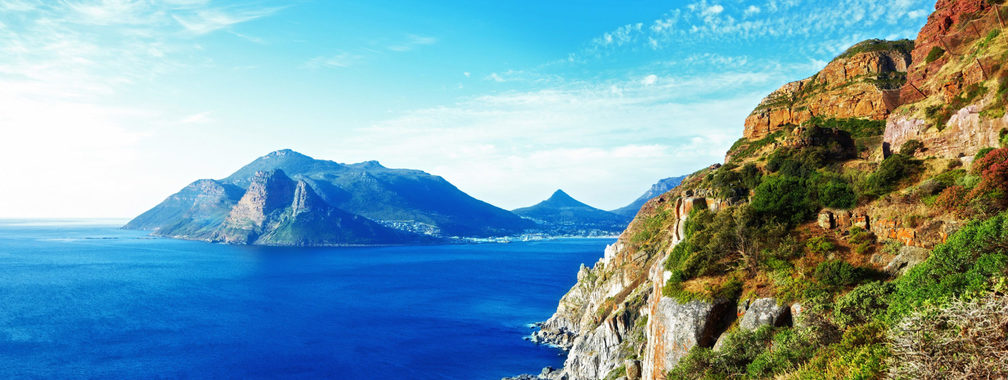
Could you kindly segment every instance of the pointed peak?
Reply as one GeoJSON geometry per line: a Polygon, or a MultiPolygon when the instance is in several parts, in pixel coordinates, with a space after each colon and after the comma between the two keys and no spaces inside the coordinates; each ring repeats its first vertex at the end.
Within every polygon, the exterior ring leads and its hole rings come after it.
{"type": "Polygon", "coordinates": [[[553,193],[549,199],[552,200],[574,200],[572,197],[561,189],[558,189],[553,193]]]}
{"type": "Polygon", "coordinates": [[[568,194],[562,190],[556,190],[551,196],[551,197],[541,203],[543,205],[548,205],[552,207],[590,207],[585,204],[575,199],[568,194]]]}

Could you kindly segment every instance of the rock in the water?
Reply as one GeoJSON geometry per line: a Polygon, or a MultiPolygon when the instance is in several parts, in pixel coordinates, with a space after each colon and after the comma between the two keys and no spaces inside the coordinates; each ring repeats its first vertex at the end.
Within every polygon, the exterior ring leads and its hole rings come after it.
{"type": "Polygon", "coordinates": [[[910,246],[902,246],[899,252],[889,263],[884,269],[888,273],[901,275],[922,262],[929,256],[930,252],[929,250],[923,248],[910,246]]]}
{"type": "Polygon", "coordinates": [[[752,301],[739,322],[740,329],[754,330],[764,325],[777,326],[782,326],[790,324],[791,320],[791,311],[789,306],[779,305],[775,298],[763,298],[752,301]]]}

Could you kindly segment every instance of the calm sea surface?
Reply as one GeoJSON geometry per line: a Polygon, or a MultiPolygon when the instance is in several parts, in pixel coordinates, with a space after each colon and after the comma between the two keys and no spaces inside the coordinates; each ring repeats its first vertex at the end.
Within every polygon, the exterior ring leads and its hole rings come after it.
{"type": "Polygon", "coordinates": [[[280,378],[409,379],[494,379],[563,364],[558,351],[522,340],[531,330],[525,325],[550,317],[559,299],[574,283],[579,263],[594,263],[611,240],[564,240],[524,243],[420,247],[299,249],[230,246],[145,237],[145,233],[118,230],[115,225],[64,221],[0,221],[0,378],[280,378]]]}

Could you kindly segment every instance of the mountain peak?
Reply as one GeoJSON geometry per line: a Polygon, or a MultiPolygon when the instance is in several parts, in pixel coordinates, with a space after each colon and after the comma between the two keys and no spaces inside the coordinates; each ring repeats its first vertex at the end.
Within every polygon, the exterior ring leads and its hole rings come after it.
{"type": "Polygon", "coordinates": [[[277,150],[266,155],[261,157],[261,159],[290,159],[294,158],[299,159],[314,159],[311,157],[303,154],[288,148],[277,150]]]}
{"type": "Polygon", "coordinates": [[[609,234],[621,231],[626,225],[623,217],[615,214],[592,207],[575,199],[562,190],[556,190],[548,199],[530,207],[520,208],[512,212],[546,226],[551,233],[582,235],[601,232],[609,234]]]}
{"type": "Polygon", "coordinates": [[[570,197],[568,194],[561,189],[557,189],[552,195],[553,197],[557,196],[570,197]]]}
{"type": "Polygon", "coordinates": [[[366,161],[354,164],[348,165],[353,167],[367,169],[378,169],[385,168],[379,161],[375,160],[366,161]]]}

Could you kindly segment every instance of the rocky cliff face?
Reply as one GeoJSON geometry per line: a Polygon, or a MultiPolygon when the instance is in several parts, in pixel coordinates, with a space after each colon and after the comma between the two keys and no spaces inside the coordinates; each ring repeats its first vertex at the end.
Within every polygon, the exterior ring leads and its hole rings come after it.
{"type": "Polygon", "coordinates": [[[270,170],[255,173],[245,193],[224,222],[222,232],[217,236],[225,243],[247,244],[253,242],[264,231],[264,224],[270,215],[289,206],[297,184],[287,177],[282,170],[270,170]]]}
{"type": "Polygon", "coordinates": [[[908,141],[915,140],[924,143],[920,155],[947,158],[970,157],[984,147],[997,146],[999,140],[1008,129],[1008,121],[1004,114],[1005,98],[1003,92],[1008,75],[1002,67],[1008,45],[1002,32],[1005,11],[984,0],[942,0],[937,2],[936,9],[918,35],[917,43],[912,53],[913,63],[907,74],[907,83],[901,90],[902,107],[888,119],[884,139],[894,151],[908,141]]]}
{"type": "Polygon", "coordinates": [[[682,239],[685,220],[693,208],[717,208],[720,203],[690,194],[681,196],[673,191],[659,196],[645,204],[639,216],[614,244],[607,248],[603,257],[591,268],[581,266],[576,284],[560,301],[556,313],[534,333],[533,341],[555,345],[569,351],[563,369],[540,376],[552,379],[597,379],[628,368],[641,369],[643,378],[658,379],[681,359],[690,348],[699,345],[710,347],[735,316],[734,306],[724,302],[708,302],[698,301],[683,303],[661,295],[664,282],[670,274],[663,267],[664,261],[682,239]],[[640,245],[638,235],[646,224],[655,222],[659,217],[662,231],[658,244],[640,245]]]}
{"type": "Polygon", "coordinates": [[[755,140],[782,129],[786,125],[799,125],[814,117],[837,118],[868,118],[883,121],[899,104],[899,87],[911,61],[909,52],[912,42],[906,41],[894,42],[871,40],[856,45],[830,63],[821,71],[810,78],[786,84],[765,98],[745,121],[744,137],[755,140]]]}
{"type": "Polygon", "coordinates": [[[298,246],[377,244],[397,242],[422,242],[421,238],[387,228],[365,218],[342,211],[329,205],[303,180],[293,181],[281,169],[255,172],[250,182],[248,189],[237,204],[232,208],[228,216],[209,240],[235,244],[298,246]]]}

